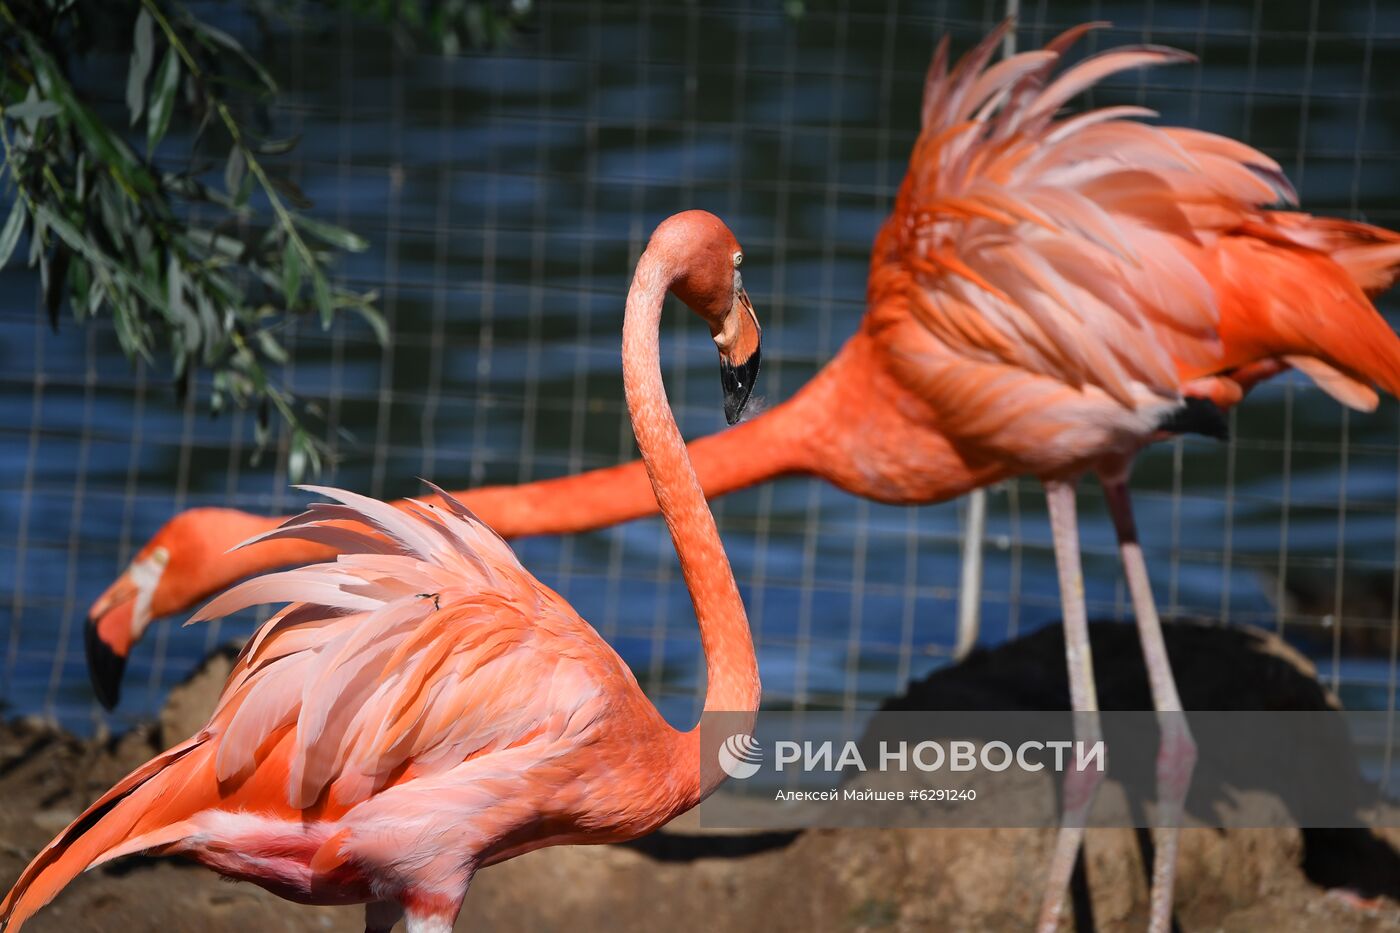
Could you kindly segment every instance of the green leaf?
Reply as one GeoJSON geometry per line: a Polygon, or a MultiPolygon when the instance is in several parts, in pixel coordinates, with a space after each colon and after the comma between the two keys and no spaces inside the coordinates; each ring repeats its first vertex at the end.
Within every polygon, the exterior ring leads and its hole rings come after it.
{"type": "Polygon", "coordinates": [[[255,333],[260,349],[264,355],[275,363],[284,365],[289,361],[289,357],[284,347],[266,330],[260,330],[255,333]]]}
{"type": "Polygon", "coordinates": [[[286,308],[291,311],[299,298],[301,288],[302,266],[299,252],[294,241],[289,237],[286,241],[283,257],[283,294],[286,308]]]}
{"type": "Polygon", "coordinates": [[[292,151],[300,141],[302,135],[298,133],[290,137],[275,139],[267,139],[259,141],[255,146],[258,153],[264,155],[281,155],[292,151]]]}
{"type": "Polygon", "coordinates": [[[354,302],[349,306],[367,322],[374,332],[378,343],[382,346],[388,346],[389,340],[389,332],[387,322],[381,313],[368,302],[354,302]]]}
{"type": "Polygon", "coordinates": [[[288,457],[288,470],[291,483],[299,483],[305,475],[309,457],[308,446],[303,432],[298,431],[293,434],[288,457]]]}
{"type": "Polygon", "coordinates": [[[30,35],[24,34],[25,47],[45,97],[58,103],[77,129],[100,163],[104,164],[123,185],[137,194],[151,194],[155,191],[151,175],[146,172],[123,141],[78,100],[61,71],[49,56],[30,35]]]}
{"type": "Polygon", "coordinates": [[[226,163],[224,173],[224,180],[226,189],[230,197],[238,201],[246,166],[246,160],[240,146],[234,145],[230,150],[226,163]]]}
{"type": "Polygon", "coordinates": [[[36,227],[41,223],[46,224],[74,251],[83,256],[99,268],[106,267],[123,286],[139,293],[143,299],[169,318],[171,314],[164,295],[147,283],[131,276],[125,269],[111,265],[111,261],[72,224],[43,204],[38,204],[35,221],[36,227]]]}
{"type": "Polygon", "coordinates": [[[24,226],[27,216],[27,212],[23,198],[17,196],[2,230],[0,228],[0,269],[4,268],[16,247],[24,226]]]}
{"type": "Polygon", "coordinates": [[[201,324],[205,339],[203,354],[203,361],[206,365],[214,361],[215,349],[219,342],[220,334],[219,319],[213,303],[204,289],[196,289],[194,293],[196,307],[201,324]]]}
{"type": "Polygon", "coordinates": [[[335,311],[335,307],[331,297],[329,286],[324,275],[319,269],[313,268],[312,273],[313,292],[323,328],[328,328],[332,323],[335,311]]]}
{"type": "Polygon", "coordinates": [[[70,300],[70,305],[76,317],[81,321],[85,316],[90,305],[89,295],[92,287],[89,265],[81,256],[70,264],[69,278],[70,300]]]}
{"type": "MultiPolygon", "coordinates": [[[[103,302],[105,297],[105,289],[99,281],[94,281],[91,285],[87,297],[87,307],[86,312],[89,317],[95,317],[103,302]]],[[[95,269],[93,273],[95,276],[95,269]]]]}
{"type": "Polygon", "coordinates": [[[269,92],[275,93],[278,87],[274,79],[243,47],[235,38],[222,30],[203,22],[196,22],[192,24],[202,40],[220,46],[236,55],[256,76],[269,92]]]}
{"type": "Polygon", "coordinates": [[[368,248],[368,241],[351,231],[304,216],[298,215],[295,219],[298,226],[318,239],[328,244],[350,252],[361,252],[368,248]]]}
{"type": "Polygon", "coordinates": [[[299,209],[306,209],[311,207],[312,203],[293,180],[284,176],[269,174],[268,178],[274,189],[295,206],[299,209]]]}
{"type": "Polygon", "coordinates": [[[224,403],[226,388],[228,380],[226,374],[222,372],[216,372],[213,377],[210,404],[211,411],[216,417],[224,408],[224,403]]]}
{"type": "Polygon", "coordinates": [[[130,125],[135,126],[139,120],[145,107],[145,83],[153,63],[154,41],[154,22],[148,11],[143,8],[137,17],[134,33],[134,44],[127,79],[126,100],[130,113],[130,125]]]}
{"type": "Polygon", "coordinates": [[[113,312],[114,325],[120,344],[129,358],[138,354],[144,358],[148,358],[144,343],[137,327],[131,319],[131,311],[124,303],[115,302],[113,312]]]}
{"type": "Polygon", "coordinates": [[[269,393],[277,407],[278,411],[291,430],[288,468],[294,482],[307,472],[317,476],[322,471],[322,442],[309,434],[288,402],[275,388],[269,393]]]}
{"type": "MultiPolygon", "coordinates": [[[[18,106],[31,105],[39,102],[40,98],[37,88],[34,84],[30,84],[27,91],[24,101],[18,106]]],[[[32,135],[37,127],[38,122],[37,118],[31,117],[26,119],[19,118],[24,125],[27,132],[32,135]]]]}
{"type": "MultiPolygon", "coordinates": [[[[64,45],[64,38],[87,25],[87,4],[74,0],[18,0],[21,9],[43,10],[53,27],[36,28],[23,16],[11,16],[16,0],[0,0],[0,41],[9,57],[0,67],[0,108],[0,127],[19,139],[12,164],[0,164],[0,219],[0,269],[25,247],[42,280],[40,308],[54,315],[64,308],[79,321],[106,313],[126,356],[161,364],[185,391],[212,384],[210,408],[248,406],[258,412],[259,444],[285,439],[297,475],[317,472],[329,449],[300,422],[314,412],[274,382],[272,370],[290,362],[281,337],[292,313],[313,312],[328,326],[351,311],[363,316],[383,342],[388,330],[369,293],[337,287],[328,277],[329,256],[369,245],[351,231],[297,216],[306,199],[290,179],[270,178],[254,160],[290,149],[298,140],[266,139],[267,127],[246,125],[247,97],[276,89],[271,76],[230,36],[204,24],[180,1],[139,0],[126,6],[132,27],[122,54],[129,70],[120,78],[131,131],[88,97],[105,89],[85,63],[92,49],[64,45]],[[202,160],[216,130],[226,149],[222,183],[212,182],[202,160]],[[181,110],[178,138],[170,138],[176,109],[181,110]],[[146,150],[128,139],[133,132],[145,137],[146,150]],[[257,190],[271,203],[248,203],[257,190]]],[[[357,3],[390,5],[390,0],[352,0],[357,3]]],[[[427,0],[403,0],[421,11],[427,0]]],[[[448,0],[451,8],[478,0],[448,0]]]]}
{"type": "Polygon", "coordinates": [[[204,249],[208,249],[216,252],[221,256],[230,260],[235,260],[243,253],[243,242],[234,237],[199,228],[191,228],[186,232],[191,241],[204,249]]]}
{"type": "Polygon", "coordinates": [[[201,324],[195,311],[186,300],[185,293],[189,281],[177,255],[172,251],[167,264],[167,301],[175,324],[179,327],[182,340],[181,349],[184,357],[189,357],[196,353],[202,341],[201,324]]]}
{"type": "Polygon", "coordinates": [[[47,244],[48,219],[50,215],[44,204],[40,203],[35,205],[36,212],[33,217],[28,262],[30,268],[35,267],[47,244]]]}
{"type": "Polygon", "coordinates": [[[170,48],[167,52],[155,81],[147,121],[147,151],[152,154],[166,134],[173,110],[175,94],[180,76],[180,64],[178,55],[174,48],[170,48]]]}
{"type": "Polygon", "coordinates": [[[24,120],[32,128],[34,121],[55,116],[62,112],[59,105],[49,100],[28,100],[19,104],[9,106],[4,109],[5,116],[14,119],[24,120]]]}

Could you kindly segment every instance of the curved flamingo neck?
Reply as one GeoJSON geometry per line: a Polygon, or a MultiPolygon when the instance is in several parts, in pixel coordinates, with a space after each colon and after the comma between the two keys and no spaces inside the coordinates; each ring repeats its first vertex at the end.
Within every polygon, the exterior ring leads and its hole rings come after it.
{"type": "Polygon", "coordinates": [[[182,611],[207,596],[243,578],[290,565],[334,558],[335,550],[298,540],[264,542],[250,548],[231,550],[242,542],[276,527],[285,519],[256,515],[234,509],[210,507],[195,509],[183,514],[178,525],[173,524],[160,540],[173,556],[172,567],[164,576],[152,606],[154,616],[182,611]]]}
{"type": "Polygon", "coordinates": [[[707,670],[706,711],[757,711],[760,696],[757,664],[746,613],[721,539],[668,402],[660,368],[659,323],[667,288],[681,270],[652,248],[640,258],[627,302],[623,336],[623,373],[627,402],[637,443],[659,507],[670,532],[697,617],[707,670]]]}
{"type": "MultiPolygon", "coordinates": [[[[509,539],[534,535],[569,534],[607,527],[658,513],[657,501],[642,461],[514,486],[491,486],[453,493],[502,536],[509,539]]],[[[693,440],[688,447],[692,465],[706,498],[713,498],[788,474],[813,472],[811,452],[806,442],[813,417],[817,417],[802,395],[729,429],[693,440]]]]}

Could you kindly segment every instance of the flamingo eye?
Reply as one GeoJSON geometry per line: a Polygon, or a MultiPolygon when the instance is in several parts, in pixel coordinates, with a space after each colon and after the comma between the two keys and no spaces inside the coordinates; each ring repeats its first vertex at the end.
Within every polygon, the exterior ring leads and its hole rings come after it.
{"type": "Polygon", "coordinates": [[[736,269],[740,266],[743,260],[743,254],[740,252],[736,252],[733,257],[733,264],[736,269]]]}

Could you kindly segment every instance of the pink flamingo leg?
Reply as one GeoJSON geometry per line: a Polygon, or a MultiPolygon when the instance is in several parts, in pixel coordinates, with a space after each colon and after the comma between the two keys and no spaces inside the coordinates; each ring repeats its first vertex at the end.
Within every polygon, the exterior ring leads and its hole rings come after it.
{"type": "Polygon", "coordinates": [[[1184,804],[1197,756],[1196,746],[1182,712],[1182,704],[1175,684],[1135,524],[1125,477],[1101,479],[1119,539],[1120,554],[1130,591],[1161,736],[1156,766],[1157,808],[1153,832],[1155,853],[1151,885],[1149,933],[1166,933],[1170,930],[1175,872],[1184,804]]]}
{"type": "MultiPolygon", "coordinates": [[[[1101,731],[1097,715],[1098,708],[1087,622],[1077,528],[1075,489],[1072,481],[1045,481],[1062,602],[1063,623],[1072,707],[1075,713],[1074,731],[1076,741],[1088,746],[1101,739],[1101,731]]],[[[1058,926],[1070,880],[1083,838],[1089,810],[1103,775],[1097,770],[1071,770],[1066,775],[1063,788],[1064,804],[1037,928],[1042,933],[1052,933],[1058,926]]]]}
{"type": "Polygon", "coordinates": [[[455,915],[451,917],[436,913],[428,914],[419,914],[409,911],[406,915],[406,933],[452,933],[455,923],[455,915]]]}
{"type": "Polygon", "coordinates": [[[452,933],[474,873],[474,867],[465,871],[465,877],[457,879],[461,886],[453,893],[446,893],[457,885],[450,885],[447,890],[432,891],[412,890],[399,898],[404,913],[406,933],[452,933]]]}

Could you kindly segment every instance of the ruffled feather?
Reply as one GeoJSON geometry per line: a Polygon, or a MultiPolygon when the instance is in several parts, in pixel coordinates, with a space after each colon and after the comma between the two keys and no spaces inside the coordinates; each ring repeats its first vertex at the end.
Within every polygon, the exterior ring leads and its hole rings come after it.
{"type": "Polygon", "coordinates": [[[1056,74],[1064,53],[1097,23],[1070,29],[1046,46],[988,65],[1007,27],[1004,23],[948,72],[946,43],[939,46],[926,83],[922,130],[896,207],[899,259],[918,293],[909,296],[914,315],[950,350],[966,358],[1011,365],[1077,388],[1095,386],[1129,409],[1150,398],[1176,398],[1182,366],[1202,365],[1220,354],[1218,297],[1196,264],[1202,236],[1245,222],[1265,205],[1294,196],[1276,162],[1242,143],[1199,131],[1157,128],[1137,121],[1156,114],[1142,107],[1112,106],[1064,117],[1058,113],[1074,97],[1123,70],[1192,60],[1188,54],[1149,45],[1106,50],[1056,74]]]}
{"type": "Polygon", "coordinates": [[[287,804],[297,808],[310,807],[330,789],[341,806],[365,800],[411,761],[416,774],[431,774],[486,751],[580,726],[572,714],[595,699],[592,679],[577,676],[579,645],[597,641],[575,637],[585,625],[561,599],[533,579],[502,540],[455,499],[434,487],[441,503],[418,502],[403,510],[343,490],[307,487],[337,501],[318,504],[256,540],[293,537],[357,548],[329,562],[248,580],[210,602],[191,621],[212,618],[271,601],[293,604],[264,624],[249,641],[229,679],[206,734],[217,743],[216,772],[221,783],[250,775],[270,740],[290,728],[296,731],[286,781],[287,804]],[[539,688],[569,682],[570,691],[551,691],[542,706],[539,688]]]}

